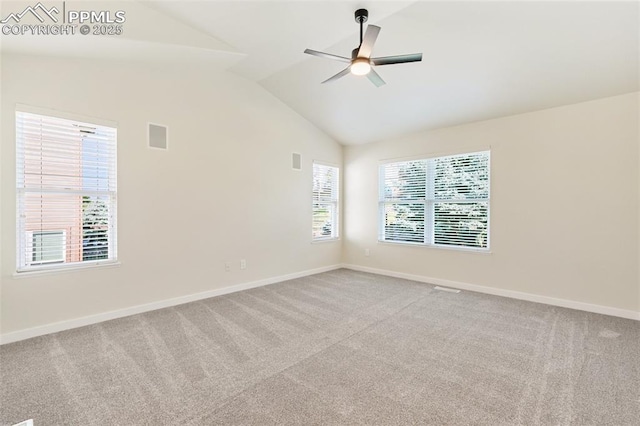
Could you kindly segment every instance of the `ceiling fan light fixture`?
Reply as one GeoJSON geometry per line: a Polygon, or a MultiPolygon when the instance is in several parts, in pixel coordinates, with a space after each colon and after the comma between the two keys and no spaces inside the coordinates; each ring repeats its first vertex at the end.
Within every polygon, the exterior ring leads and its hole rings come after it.
{"type": "Polygon", "coordinates": [[[348,64],[348,66],[336,74],[322,82],[322,84],[331,82],[339,79],[349,74],[357,76],[366,76],[377,88],[386,84],[373,68],[382,65],[398,64],[412,62],[417,62],[422,60],[422,53],[390,56],[382,57],[371,57],[373,48],[381,28],[375,25],[368,25],[364,33],[364,24],[368,19],[368,11],[365,9],[358,9],[355,13],[355,19],[360,28],[360,44],[352,52],[350,58],[313,50],[309,49],[305,49],[304,53],[311,55],[330,59],[348,64]]]}
{"type": "Polygon", "coordinates": [[[351,73],[355,75],[362,76],[368,74],[371,70],[371,66],[369,60],[365,58],[358,58],[353,61],[350,67],[351,73]]]}

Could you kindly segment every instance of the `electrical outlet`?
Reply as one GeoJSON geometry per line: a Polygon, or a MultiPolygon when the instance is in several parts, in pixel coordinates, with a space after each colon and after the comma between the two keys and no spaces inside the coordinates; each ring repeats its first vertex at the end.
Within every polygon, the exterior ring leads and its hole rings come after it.
{"type": "Polygon", "coordinates": [[[224,267],[225,265],[225,270],[226,272],[230,272],[231,270],[231,263],[229,262],[225,262],[224,267]]]}
{"type": "Polygon", "coordinates": [[[367,247],[367,249],[365,249],[365,253],[364,253],[366,257],[369,257],[370,255],[370,251],[367,247]]]}
{"type": "Polygon", "coordinates": [[[240,262],[240,269],[243,270],[247,268],[247,264],[245,259],[241,259],[240,262]]]}

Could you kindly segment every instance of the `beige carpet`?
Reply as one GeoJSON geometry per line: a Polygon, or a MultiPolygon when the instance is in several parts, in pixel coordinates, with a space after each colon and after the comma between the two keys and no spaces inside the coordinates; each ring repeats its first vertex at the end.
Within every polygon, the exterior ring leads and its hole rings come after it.
{"type": "Polygon", "coordinates": [[[346,270],[339,270],[6,345],[0,348],[1,382],[0,425],[8,425],[32,417],[37,425],[134,425],[301,424],[566,425],[640,425],[640,322],[467,292],[456,294],[438,291],[430,285],[346,270]]]}

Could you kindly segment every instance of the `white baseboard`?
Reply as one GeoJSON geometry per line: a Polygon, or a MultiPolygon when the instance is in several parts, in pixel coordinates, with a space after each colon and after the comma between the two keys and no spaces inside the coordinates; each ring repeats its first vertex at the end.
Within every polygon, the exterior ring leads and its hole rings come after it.
{"type": "Polygon", "coordinates": [[[6,344],[48,334],[80,327],[119,318],[209,298],[316,274],[342,268],[405,279],[437,285],[488,294],[579,310],[640,321],[640,312],[538,295],[436,278],[350,264],[342,264],[313,269],[235,285],[208,291],[150,303],[54,323],[8,333],[0,335],[0,345],[6,344]]]}
{"type": "Polygon", "coordinates": [[[164,308],[183,304],[195,301],[245,290],[303,277],[342,268],[341,264],[328,266],[284,275],[230,286],[208,291],[145,304],[64,321],[12,332],[0,335],[0,345],[6,344],[44,335],[115,319],[164,308]]]}
{"type": "Polygon", "coordinates": [[[342,267],[348,269],[405,279],[437,285],[471,291],[522,300],[590,312],[618,317],[640,321],[640,312],[629,310],[562,299],[509,290],[442,279],[404,273],[350,264],[343,264],[342,267]]]}

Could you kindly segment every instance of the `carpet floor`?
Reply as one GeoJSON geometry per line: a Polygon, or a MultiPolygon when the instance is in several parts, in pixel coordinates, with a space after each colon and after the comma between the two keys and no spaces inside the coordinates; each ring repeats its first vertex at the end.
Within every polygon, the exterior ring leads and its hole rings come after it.
{"type": "Polygon", "coordinates": [[[8,425],[33,417],[36,425],[255,425],[296,424],[349,425],[368,424],[391,425],[419,424],[450,425],[640,425],[640,322],[465,291],[458,294],[438,291],[431,285],[348,270],[338,270],[0,346],[0,425],[8,425]]]}

